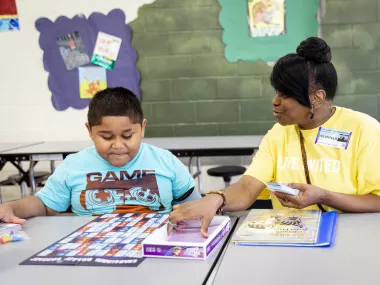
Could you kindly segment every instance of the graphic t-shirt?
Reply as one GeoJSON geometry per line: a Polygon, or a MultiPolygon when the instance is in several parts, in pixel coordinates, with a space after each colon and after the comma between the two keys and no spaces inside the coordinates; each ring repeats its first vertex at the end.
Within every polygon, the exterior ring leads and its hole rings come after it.
{"type": "MultiPolygon", "coordinates": [[[[320,127],[309,130],[301,130],[305,140],[304,144],[307,155],[307,164],[309,169],[311,182],[314,185],[330,191],[354,195],[375,194],[380,195],[380,173],[378,169],[380,158],[380,123],[373,118],[365,114],[345,108],[336,107],[335,113],[327,122],[320,127]]],[[[276,124],[267,134],[262,141],[259,149],[245,175],[252,176],[264,183],[275,181],[282,183],[307,183],[303,165],[300,143],[299,127],[295,125],[283,126],[276,124]]],[[[283,208],[277,198],[273,197],[273,208],[283,208]]],[[[269,192],[266,188],[261,194],[259,198],[264,199],[269,199],[269,192]]],[[[318,209],[316,204],[305,209],[318,209]]],[[[325,207],[326,211],[334,209],[325,207]]]]}
{"type": "Polygon", "coordinates": [[[169,151],[158,148],[148,144],[142,143],[136,157],[122,168],[114,167],[98,155],[95,147],[91,147],[72,155],[67,156],[48,180],[44,188],[36,194],[47,207],[59,212],[66,211],[71,204],[73,212],[77,215],[98,215],[108,213],[146,212],[157,211],[161,213],[171,212],[173,200],[180,198],[195,186],[193,179],[185,165],[169,151]]]}

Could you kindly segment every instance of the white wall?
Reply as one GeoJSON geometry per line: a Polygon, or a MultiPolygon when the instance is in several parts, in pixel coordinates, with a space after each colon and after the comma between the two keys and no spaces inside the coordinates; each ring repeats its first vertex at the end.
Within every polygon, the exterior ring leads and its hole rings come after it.
{"type": "Polygon", "coordinates": [[[56,111],[53,107],[51,101],[51,94],[47,84],[48,73],[43,68],[42,58],[43,53],[39,46],[39,33],[35,27],[35,21],[42,16],[54,21],[58,17],[63,15],[71,18],[77,14],[83,14],[87,17],[94,12],[100,12],[105,14],[114,9],[119,8],[123,10],[126,15],[127,22],[133,21],[137,16],[138,8],[145,4],[154,2],[154,0],[109,0],[105,1],[93,0],[67,0],[63,1],[47,0],[18,0],[17,5],[21,31],[0,32],[0,52],[1,58],[0,81],[0,142],[39,141],[56,141],[83,140],[88,138],[84,125],[86,118],[87,109],[79,110],[71,108],[64,111],[56,111]]]}

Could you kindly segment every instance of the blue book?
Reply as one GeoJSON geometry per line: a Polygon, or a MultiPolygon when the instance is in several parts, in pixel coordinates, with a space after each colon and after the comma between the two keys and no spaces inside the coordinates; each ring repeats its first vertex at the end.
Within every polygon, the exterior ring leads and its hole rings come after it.
{"type": "Polygon", "coordinates": [[[327,247],[332,245],[335,237],[336,227],[338,216],[337,212],[327,212],[323,213],[318,210],[298,210],[292,209],[270,210],[258,210],[251,210],[232,238],[232,242],[237,245],[248,246],[280,246],[303,247],[327,247]]]}

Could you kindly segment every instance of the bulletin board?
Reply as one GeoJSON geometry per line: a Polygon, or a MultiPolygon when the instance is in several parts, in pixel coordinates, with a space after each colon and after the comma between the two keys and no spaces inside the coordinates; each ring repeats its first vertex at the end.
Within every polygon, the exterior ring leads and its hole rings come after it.
{"type": "Polygon", "coordinates": [[[119,9],[111,10],[107,15],[95,12],[87,18],[83,15],[77,15],[70,19],[64,16],[58,17],[54,22],[47,18],[41,18],[36,21],[35,26],[40,33],[39,44],[43,52],[43,67],[49,73],[48,80],[48,86],[52,95],[51,100],[54,108],[60,112],[70,107],[80,109],[87,107],[90,100],[95,93],[107,87],[124,87],[130,89],[141,101],[140,80],[140,74],[136,66],[137,58],[137,51],[131,46],[132,32],[126,21],[126,17],[123,11],[119,9]]]}
{"type": "Polygon", "coordinates": [[[239,60],[251,62],[262,60],[266,62],[272,62],[286,54],[295,52],[296,48],[302,40],[312,36],[317,36],[319,25],[317,17],[319,6],[319,0],[218,0],[221,7],[219,18],[219,22],[224,30],[222,39],[225,45],[225,56],[228,61],[235,62],[239,60]],[[253,31],[252,25],[255,21],[263,23],[268,26],[274,23],[280,27],[277,32],[275,28],[272,33],[264,33],[265,29],[253,31]],[[283,14],[280,18],[279,13],[283,14]]]}

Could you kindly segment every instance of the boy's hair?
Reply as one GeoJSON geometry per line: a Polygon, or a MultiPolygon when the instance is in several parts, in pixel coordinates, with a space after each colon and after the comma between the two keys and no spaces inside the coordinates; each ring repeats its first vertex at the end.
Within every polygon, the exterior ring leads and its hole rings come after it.
{"type": "Polygon", "coordinates": [[[97,93],[93,97],[89,104],[88,115],[87,115],[89,126],[91,127],[102,124],[102,118],[106,116],[122,116],[129,117],[132,123],[137,124],[137,123],[142,124],[143,118],[143,113],[142,108],[140,102],[134,93],[128,89],[121,87],[116,87],[112,88],[108,88],[97,93]]]}
{"type": "Polygon", "coordinates": [[[296,50],[297,54],[288,54],[278,60],[273,69],[270,79],[272,87],[277,91],[285,95],[295,99],[304,106],[311,107],[309,96],[310,93],[319,89],[325,90],[327,100],[333,100],[336,93],[338,82],[337,73],[332,63],[330,62],[332,57],[330,48],[324,40],[316,37],[310,37],[300,43],[296,50]]]}

